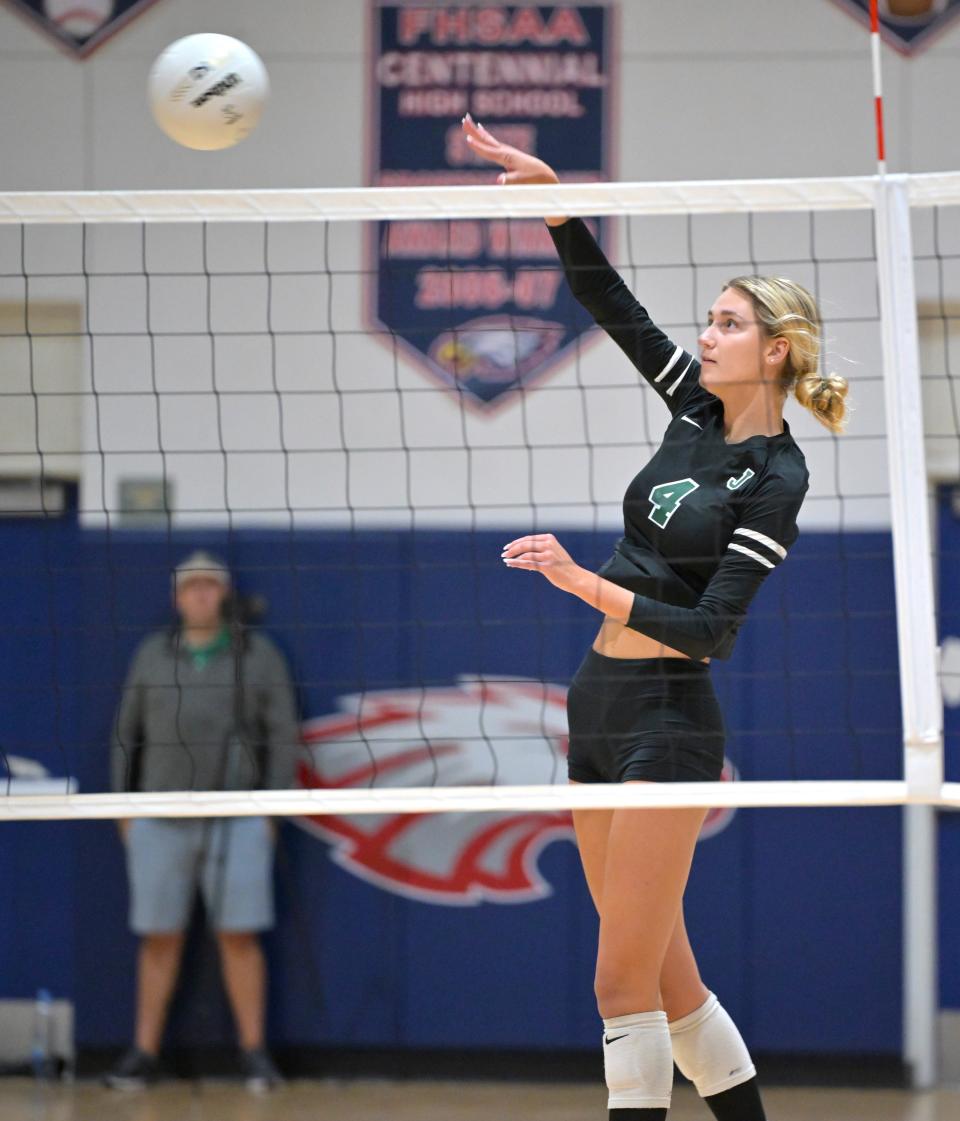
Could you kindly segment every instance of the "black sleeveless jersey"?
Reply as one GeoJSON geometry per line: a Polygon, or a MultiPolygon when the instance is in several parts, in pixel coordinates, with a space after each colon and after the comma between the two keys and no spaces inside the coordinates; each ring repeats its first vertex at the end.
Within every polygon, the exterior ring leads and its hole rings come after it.
{"type": "Polygon", "coordinates": [[[732,445],[724,439],[724,404],[700,385],[700,361],[667,338],[627,288],[580,219],[573,219],[550,230],[573,293],[667,404],[672,415],[660,448],[628,486],[624,499],[624,534],[599,575],[636,593],[628,626],[694,658],[729,657],[748,606],[768,573],[782,562],[798,535],[796,519],[809,483],[805,460],[786,426],[777,437],[756,436],[732,445]]]}

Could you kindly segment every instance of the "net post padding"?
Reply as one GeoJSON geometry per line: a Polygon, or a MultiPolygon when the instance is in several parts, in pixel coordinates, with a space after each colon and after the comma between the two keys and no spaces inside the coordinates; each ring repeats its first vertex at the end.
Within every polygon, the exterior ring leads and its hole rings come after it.
{"type": "Polygon", "coordinates": [[[910,210],[905,182],[878,181],[875,216],[884,364],[884,381],[898,631],[898,645],[906,780],[913,793],[935,793],[943,783],[943,710],[938,677],[937,649],[923,416],[910,210]]]}
{"type": "MultiPolygon", "coordinates": [[[[922,399],[910,203],[907,181],[879,178],[876,190],[875,222],[884,370],[883,377],[887,431],[905,780],[910,794],[936,796],[943,788],[943,709],[939,683],[922,399]]],[[[928,805],[908,805],[904,811],[903,988],[904,1014],[904,1054],[916,1089],[934,1085],[937,1069],[937,934],[936,831],[933,808],[928,805]]]]}
{"type": "MultiPolygon", "coordinates": [[[[616,214],[684,214],[845,210],[874,208],[876,176],[830,178],[570,184],[516,188],[461,186],[397,187],[310,190],[26,192],[0,193],[0,224],[239,221],[321,221],[537,217],[550,213],[601,215],[616,214]]],[[[886,177],[888,182],[905,182],[912,206],[929,206],[960,203],[960,172],[886,177]]]]}
{"type": "Polygon", "coordinates": [[[922,804],[960,807],[960,784],[945,784],[938,794],[911,794],[904,781],[761,781],[722,783],[615,784],[365,789],[251,791],[247,792],[161,792],[126,794],[24,794],[0,798],[0,821],[64,819],[77,820],[146,817],[299,816],[370,814],[495,813],[559,812],[575,809],[713,807],[856,807],[922,804]]]}

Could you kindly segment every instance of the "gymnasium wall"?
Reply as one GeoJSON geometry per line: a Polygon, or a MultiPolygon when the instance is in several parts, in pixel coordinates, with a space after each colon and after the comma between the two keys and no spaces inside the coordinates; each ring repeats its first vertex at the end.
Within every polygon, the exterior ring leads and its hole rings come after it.
{"type": "MultiPolygon", "coordinates": [[[[0,184],[3,190],[354,186],[365,182],[367,5],[361,0],[283,0],[278,5],[249,0],[160,0],[84,63],[73,62],[7,8],[0,8],[0,86],[5,110],[0,121],[0,150],[14,154],[3,161],[0,184]],[[207,158],[179,150],[155,131],[143,95],[146,70],[161,48],[173,39],[200,30],[219,30],[250,42],[267,62],[274,90],[269,113],[257,135],[238,148],[207,158]]],[[[627,0],[620,5],[621,97],[616,129],[620,178],[654,180],[870,174],[875,161],[867,32],[828,0],[741,0],[720,6],[693,0],[627,0]]],[[[884,49],[891,171],[954,170],[960,161],[960,121],[954,112],[955,70],[960,49],[960,26],[955,25],[913,60],[884,49]]]]}
{"type": "MultiPolygon", "coordinates": [[[[22,244],[12,226],[0,234],[0,307],[6,301],[13,334],[0,338],[0,351],[8,392],[3,427],[6,471],[30,470],[81,477],[81,515],[91,527],[117,511],[124,479],[166,478],[177,525],[244,523],[407,525],[414,505],[419,525],[459,525],[468,509],[478,524],[575,526],[618,525],[623,485],[658,444],[666,411],[611,342],[593,327],[537,388],[503,396],[483,414],[413,365],[388,332],[371,327],[366,275],[374,264],[357,224],[305,224],[199,226],[93,228],[83,241],[78,227],[27,228],[22,244]],[[73,305],[92,336],[65,340],[58,310],[73,305]],[[29,290],[30,337],[15,314],[29,290]]],[[[621,246],[611,253],[664,330],[690,351],[697,351],[695,317],[729,276],[757,269],[785,272],[819,292],[826,318],[827,366],[849,377],[856,406],[856,439],[837,442],[796,405],[787,410],[790,423],[806,454],[812,482],[801,525],[821,529],[885,527],[889,520],[877,296],[870,212],[852,213],[805,214],[762,215],[750,226],[743,216],[684,218],[637,218],[618,222],[621,246]]],[[[555,317],[584,331],[590,322],[563,285],[555,317]]],[[[940,241],[960,255],[960,224],[940,241]]],[[[955,283],[932,275],[930,298],[955,283]]],[[[943,320],[936,320],[932,345],[942,347],[943,320]]],[[[918,216],[918,236],[929,235],[929,215],[918,216]]],[[[931,415],[953,419],[932,396],[931,415]]]]}
{"type": "MultiPolygon", "coordinates": [[[[483,524],[523,524],[530,510],[517,510],[516,477],[530,470],[530,506],[555,525],[617,524],[621,481],[657,438],[659,414],[609,344],[585,348],[522,401],[465,420],[458,396],[437,390],[384,335],[373,338],[364,270],[373,266],[364,231],[356,226],[250,226],[97,229],[39,228],[0,231],[0,358],[8,396],[0,428],[9,473],[45,471],[82,479],[81,506],[89,525],[118,508],[122,482],[165,475],[180,526],[223,520],[223,502],[244,522],[341,524],[352,515],[374,524],[404,524],[411,499],[432,524],[451,523],[469,505],[483,524]],[[32,340],[11,337],[26,290],[29,275],[32,340]],[[69,318],[88,324],[96,342],[51,337],[69,318]],[[272,271],[308,270],[272,281],[267,318],[265,260],[272,271]],[[477,451],[470,464],[462,450],[463,428],[477,451]],[[349,459],[344,446],[381,449],[349,459]],[[599,450],[588,465],[587,442],[599,450]]],[[[17,154],[0,168],[0,189],[363,185],[367,180],[371,95],[367,65],[368,11],[364,3],[284,3],[279,10],[255,4],[202,6],[205,24],[246,38],[264,55],[274,86],[268,115],[255,135],[234,150],[201,154],[179,149],[155,129],[143,96],[143,75],[162,44],[196,28],[196,6],[162,0],[83,63],[69,59],[4,7],[0,9],[0,90],[8,83],[0,146],[17,154]]],[[[690,3],[627,3],[618,10],[614,161],[619,178],[663,179],[855,174],[872,170],[868,56],[864,31],[834,4],[742,3],[732,8],[690,3]]],[[[822,529],[884,526],[889,522],[870,215],[763,216],[750,229],[743,218],[637,219],[617,223],[611,254],[662,325],[692,350],[705,300],[732,271],[786,271],[821,294],[827,329],[826,365],[851,379],[856,407],[857,442],[827,442],[810,418],[794,409],[790,420],[807,450],[813,482],[802,525],[822,529]]],[[[913,60],[886,53],[891,169],[929,171],[960,166],[960,133],[953,114],[934,112],[959,49],[956,29],[913,60]]],[[[923,324],[929,431],[953,434],[948,384],[937,375],[957,342],[955,319],[923,324]]],[[[931,215],[917,214],[918,299],[934,311],[960,303],[960,274],[934,259],[931,215]]],[[[930,460],[940,478],[960,475],[956,442],[931,440],[930,460]]],[[[960,252],[960,223],[943,220],[936,234],[939,253],[960,252]]]]}

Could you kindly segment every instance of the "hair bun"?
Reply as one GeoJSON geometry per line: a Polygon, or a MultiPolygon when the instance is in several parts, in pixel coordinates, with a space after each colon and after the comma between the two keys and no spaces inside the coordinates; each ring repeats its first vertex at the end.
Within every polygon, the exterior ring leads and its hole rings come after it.
{"type": "Polygon", "coordinates": [[[846,399],[849,389],[847,380],[836,374],[823,375],[812,371],[798,377],[794,389],[795,395],[799,403],[811,411],[817,419],[834,433],[843,432],[847,417],[846,399]]]}

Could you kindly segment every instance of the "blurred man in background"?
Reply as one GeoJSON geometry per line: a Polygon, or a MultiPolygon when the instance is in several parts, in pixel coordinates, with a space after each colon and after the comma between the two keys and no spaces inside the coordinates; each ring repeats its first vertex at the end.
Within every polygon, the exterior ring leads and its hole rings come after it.
{"type": "MultiPolygon", "coordinates": [[[[111,759],[112,789],[118,791],[240,790],[292,786],[299,736],[294,693],[285,660],[272,642],[262,634],[226,622],[233,581],[225,564],[207,553],[196,552],[175,568],[173,589],[178,625],[148,636],[134,654],[115,721],[111,759]]],[[[186,932],[197,888],[201,889],[208,922],[216,934],[224,981],[241,1046],[243,1074],[251,1091],[267,1091],[280,1081],[265,1044],[266,966],[258,935],[273,926],[273,826],[263,816],[217,819],[132,819],[121,823],[129,875],[131,928],[139,937],[135,1043],[105,1080],[113,1088],[141,1089],[159,1076],[158,1058],[168,1009],[178,976],[186,932]]]]}

